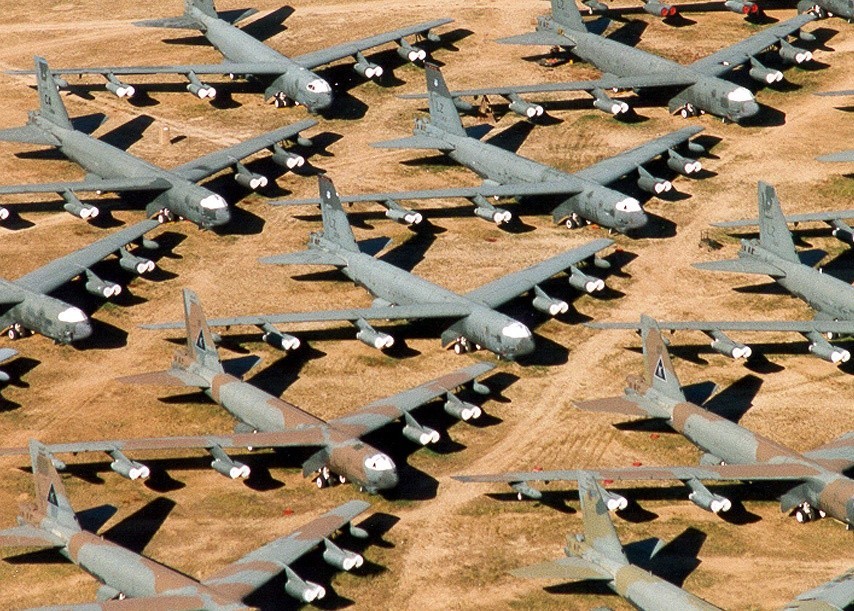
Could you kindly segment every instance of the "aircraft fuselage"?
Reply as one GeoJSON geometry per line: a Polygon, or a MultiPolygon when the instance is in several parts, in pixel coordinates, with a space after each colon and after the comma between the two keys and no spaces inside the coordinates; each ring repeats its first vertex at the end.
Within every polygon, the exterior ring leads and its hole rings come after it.
{"type": "Polygon", "coordinates": [[[26,329],[31,330],[64,344],[84,339],[92,334],[92,326],[87,316],[79,309],[51,296],[30,290],[14,282],[0,279],[0,290],[3,294],[11,296],[20,296],[21,302],[13,306],[0,316],[0,329],[7,329],[17,324],[26,329]]]}

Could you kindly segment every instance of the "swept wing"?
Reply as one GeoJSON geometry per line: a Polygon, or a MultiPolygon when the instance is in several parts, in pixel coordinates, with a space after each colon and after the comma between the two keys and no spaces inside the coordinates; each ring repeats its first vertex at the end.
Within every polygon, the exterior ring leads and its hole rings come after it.
{"type": "MultiPolygon", "coordinates": [[[[814,319],[801,321],[781,321],[777,320],[763,321],[658,321],[659,328],[664,330],[729,331],[787,332],[807,333],[813,331],[821,333],[848,334],[854,334],[854,321],[834,321],[814,319]]],[[[609,329],[640,329],[641,325],[637,322],[626,322],[598,323],[584,323],[590,328],[609,329]]]]}
{"type": "MultiPolygon", "coordinates": [[[[854,209],[844,209],[846,210],[827,211],[790,215],[786,215],[785,219],[787,223],[813,222],[828,222],[843,219],[849,219],[854,218],[854,209]]],[[[758,226],[759,219],[741,219],[743,220],[728,221],[713,223],[712,226],[726,228],[739,227],[758,226]]]]}
{"type": "Polygon", "coordinates": [[[172,187],[171,183],[165,179],[157,177],[137,177],[101,179],[94,176],[89,176],[81,181],[71,181],[15,185],[6,185],[0,186],[0,194],[41,193],[86,192],[115,192],[138,191],[164,191],[172,187]]]}

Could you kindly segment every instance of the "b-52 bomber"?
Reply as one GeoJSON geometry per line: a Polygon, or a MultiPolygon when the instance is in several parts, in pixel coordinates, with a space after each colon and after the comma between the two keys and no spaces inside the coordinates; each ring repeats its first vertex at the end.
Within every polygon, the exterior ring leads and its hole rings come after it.
{"type": "MultiPolygon", "coordinates": [[[[377,349],[390,348],[394,343],[393,337],[372,327],[367,320],[442,319],[457,319],[441,336],[443,347],[451,346],[458,353],[484,348],[503,358],[512,359],[531,353],[534,349],[534,340],[530,329],[522,323],[500,312],[496,308],[529,291],[534,293],[533,305],[539,311],[554,316],[567,312],[568,306],[565,301],[550,296],[538,285],[569,268],[569,285],[591,294],[604,289],[604,282],[580,270],[578,265],[592,258],[594,265],[607,268],[611,263],[594,255],[612,244],[612,240],[600,238],[534,265],[488,283],[463,295],[458,294],[360,251],[332,181],[326,175],[320,175],[319,185],[323,231],[310,234],[308,250],[263,258],[261,263],[334,266],[355,283],[367,289],[375,298],[372,307],[209,319],[211,326],[254,325],[276,338],[283,336],[271,325],[279,323],[334,321],[350,321],[358,328],[357,339],[377,349]]],[[[143,324],[146,329],[178,328],[180,323],[143,324]]]]}
{"type": "MultiPolygon", "coordinates": [[[[303,476],[314,476],[318,488],[347,481],[371,493],[396,487],[398,481],[397,467],[389,456],[360,439],[400,418],[404,419],[403,435],[414,443],[424,446],[439,441],[439,432],[417,422],[411,412],[438,398],[445,398],[444,411],[456,418],[466,421],[480,417],[482,410],[478,405],[461,400],[453,391],[470,383],[477,394],[487,394],[489,389],[474,379],[494,369],[494,365],[482,363],[458,370],[393,396],[373,402],[347,415],[327,422],[225,372],[222,365],[198,298],[192,291],[184,289],[184,302],[188,345],[177,350],[169,370],[121,378],[123,382],[199,388],[239,421],[233,434],[60,443],[47,446],[45,451],[52,453],[106,452],[112,457],[111,470],[131,480],[148,477],[150,470],[146,465],[128,458],[124,452],[156,450],[205,449],[213,456],[212,468],[233,480],[250,476],[250,467],[231,458],[224,451],[229,448],[315,448],[316,452],[303,463],[303,476]]],[[[0,450],[0,456],[26,454],[25,447],[0,450]]]]}
{"type": "Polygon", "coordinates": [[[118,254],[120,267],[129,272],[139,275],[152,271],[155,267],[154,262],[128,250],[127,245],[137,241],[145,250],[159,247],[156,242],[142,238],[144,234],[159,226],[158,220],[148,219],[114,233],[79,250],[51,262],[13,281],[0,278],[0,329],[11,339],[16,339],[31,330],[65,345],[91,336],[92,328],[88,316],[81,310],[49,294],[77,276],[85,276],[85,288],[90,293],[107,299],[121,293],[121,285],[98,277],[90,268],[113,253],[118,254]]]}
{"type": "MultiPolygon", "coordinates": [[[[785,222],[796,225],[803,223],[823,222],[830,226],[832,236],[845,244],[854,245],[854,229],[842,219],[854,219],[854,209],[846,209],[844,210],[832,210],[789,215],[785,215],[785,222]]],[[[712,223],[713,226],[723,228],[736,228],[751,227],[759,225],[759,219],[743,219],[745,220],[727,221],[712,223]]]]}
{"type": "MultiPolygon", "coordinates": [[[[766,85],[781,81],[784,75],[779,70],[763,65],[756,56],[770,47],[777,47],[780,58],[787,63],[801,64],[812,59],[812,53],[787,41],[788,36],[798,31],[801,40],[810,41],[816,37],[800,28],[817,18],[812,14],[802,14],[763,30],[742,41],[688,65],[684,65],[589,32],[573,0],[552,0],[552,16],[538,16],[536,31],[498,40],[505,44],[542,45],[558,46],[603,71],[602,77],[594,80],[511,86],[502,86],[450,92],[455,100],[462,96],[501,95],[511,101],[511,110],[535,106],[519,97],[526,93],[576,91],[586,91],[594,97],[593,107],[616,116],[630,111],[627,103],[610,97],[606,90],[680,89],[668,102],[668,111],[686,117],[704,112],[736,122],[757,114],[760,108],[751,90],[721,78],[742,64],[749,64],[748,73],[752,79],[766,85]]],[[[458,100],[460,107],[471,107],[466,101],[458,100]]],[[[420,97],[415,94],[402,97],[420,97]]]]}
{"type": "MultiPolygon", "coordinates": [[[[467,135],[439,68],[428,62],[426,70],[430,120],[416,119],[413,137],[372,144],[380,148],[392,148],[437,150],[475,172],[484,179],[483,185],[472,187],[453,187],[444,189],[350,195],[342,198],[343,202],[380,202],[387,210],[386,215],[399,222],[418,223],[422,216],[399,205],[396,200],[462,198],[472,201],[475,216],[501,224],[510,221],[512,215],[508,210],[494,206],[487,197],[570,196],[552,211],[555,223],[566,222],[567,227],[576,227],[588,222],[622,233],[645,226],[648,219],[638,200],[606,186],[625,176],[637,176],[638,188],[655,195],[672,190],[671,181],[651,175],[642,165],[660,156],[666,156],[668,168],[682,175],[695,174],[701,170],[701,162],[678,153],[677,148],[685,144],[691,153],[703,153],[704,147],[688,139],[703,130],[699,127],[687,127],[658,138],[572,174],[547,166],[467,135]]],[[[270,202],[279,205],[319,204],[317,199],[270,202]]]]}
{"type": "Polygon", "coordinates": [[[702,599],[630,562],[618,537],[600,487],[593,475],[581,472],[578,478],[579,496],[584,528],[584,534],[568,535],[564,550],[566,557],[557,560],[519,568],[510,571],[514,576],[523,578],[596,581],[605,583],[609,588],[641,610],[656,611],[663,609],[677,609],[689,611],[714,611],[720,609],[702,599]]]}
{"type": "Polygon", "coordinates": [[[134,87],[119,80],[115,75],[182,74],[189,80],[186,90],[201,99],[214,99],[217,93],[215,88],[199,80],[198,75],[230,75],[263,82],[265,100],[273,99],[277,107],[293,103],[304,105],[311,113],[330,107],[333,99],[331,84],[311,70],[352,56],[355,60],[354,72],[368,79],[379,78],[384,72],[383,68],[365,58],[362,52],[391,42],[398,43],[398,55],[410,62],[423,61],[426,57],[426,51],[409,43],[405,38],[414,35],[425,36],[430,42],[439,42],[439,36],[430,30],[452,22],[453,19],[443,18],[417,24],[354,41],[343,43],[297,56],[287,57],[233,25],[257,12],[254,8],[238,14],[230,12],[218,15],[212,0],[185,0],[185,10],[183,16],[142,21],[134,24],[141,26],[198,30],[226,59],[218,64],[206,64],[88,68],[69,68],[53,70],[53,74],[102,74],[107,80],[106,88],[118,97],[132,97],[136,91],[134,87]]]}
{"type": "Polygon", "coordinates": [[[149,559],[82,528],[67,496],[66,489],[45,447],[33,439],[29,446],[35,490],[35,502],[22,505],[17,527],[0,530],[0,547],[54,549],[103,583],[98,593],[99,602],[77,605],[63,605],[62,609],[94,610],[149,609],[231,611],[253,609],[243,600],[283,571],[286,575],[285,593],[301,602],[310,603],[325,596],[325,588],[319,584],[304,580],[289,565],[323,544],[323,560],[336,569],[348,571],[363,564],[365,559],[359,554],[342,548],[329,538],[347,526],[351,536],[367,539],[368,532],[350,522],[370,507],[367,502],[356,500],[341,505],[305,524],[297,530],[257,549],[199,582],[171,568],[149,559]]]}
{"type": "MultiPolygon", "coordinates": [[[[290,169],[304,163],[303,157],[281,147],[280,142],[291,139],[309,146],[310,141],[299,136],[300,132],[314,126],[317,122],[309,119],[273,131],[201,157],[170,170],[159,168],[120,149],[75,129],[70,119],[47,63],[43,58],[36,57],[35,62],[41,110],[30,113],[26,126],[0,130],[0,140],[56,147],[61,153],[87,170],[87,175],[82,181],[0,186],[0,194],[33,193],[59,193],[65,201],[63,209],[85,220],[97,216],[98,208],[79,200],[77,192],[142,192],[150,200],[146,207],[147,216],[157,215],[162,219],[185,218],[205,229],[226,224],[230,218],[228,205],[222,196],[197,183],[227,168],[235,168],[234,178],[242,186],[254,190],[268,183],[267,177],[251,172],[239,160],[267,148],[271,149],[273,162],[290,169]]],[[[9,217],[9,210],[0,208],[0,219],[9,217]]]]}
{"type": "MultiPolygon", "coordinates": [[[[508,482],[522,496],[538,498],[543,494],[526,483],[533,481],[573,481],[592,473],[597,480],[631,481],[646,480],[680,480],[690,488],[689,499],[701,508],[717,513],[731,509],[731,500],[709,490],[701,481],[784,481],[798,484],[781,497],[781,511],[793,512],[799,523],[828,515],[850,526],[854,525],[854,481],[843,474],[854,465],[854,431],[849,431],[830,443],[810,451],[801,453],[777,443],[688,401],[683,392],[656,322],[644,316],[641,321],[643,341],[644,377],[628,376],[624,396],[580,402],[576,404],[582,410],[625,414],[663,421],[705,452],[698,466],[651,466],[508,473],[504,474],[454,476],[459,480],[467,482],[508,482]]],[[[611,510],[628,506],[625,498],[607,491],[603,496],[611,510]]]]}
{"type": "MultiPolygon", "coordinates": [[[[752,354],[751,348],[726,336],[723,331],[789,332],[800,333],[810,342],[809,351],[820,358],[835,364],[849,362],[850,352],[827,341],[825,335],[831,337],[854,335],[854,287],[841,280],[801,262],[786,224],[775,189],[761,180],[758,184],[759,240],[742,240],[738,259],[698,263],[693,266],[699,269],[768,275],[788,292],[809,304],[815,311],[815,319],[806,321],[661,321],[659,328],[671,330],[696,330],[704,332],[713,340],[711,346],[715,351],[733,358],[749,358],[752,354]]],[[[637,323],[595,323],[588,323],[589,327],[607,329],[638,329],[637,323]]]]}

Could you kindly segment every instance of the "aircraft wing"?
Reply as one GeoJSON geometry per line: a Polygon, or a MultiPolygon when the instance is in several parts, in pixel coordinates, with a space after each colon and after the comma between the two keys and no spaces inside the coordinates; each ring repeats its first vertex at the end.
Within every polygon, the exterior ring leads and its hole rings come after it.
{"type": "MultiPolygon", "coordinates": [[[[192,72],[198,75],[208,75],[215,74],[226,75],[230,74],[279,75],[285,72],[289,66],[279,62],[262,61],[254,62],[236,62],[224,61],[220,63],[153,66],[123,66],[55,68],[51,68],[50,72],[55,75],[88,75],[92,74],[107,75],[145,75],[168,74],[187,75],[192,72]]],[[[25,75],[34,75],[34,70],[9,70],[6,74],[25,75]]]]}
{"type": "Polygon", "coordinates": [[[86,192],[115,192],[138,191],[164,191],[172,187],[171,183],[163,178],[153,177],[137,177],[101,179],[91,176],[81,181],[73,181],[0,186],[0,194],[41,193],[86,192]]]}
{"type": "Polygon", "coordinates": [[[754,480],[777,481],[802,481],[818,473],[815,469],[807,465],[796,463],[785,464],[757,463],[755,464],[741,464],[657,467],[649,466],[605,468],[586,468],[582,470],[560,470],[504,473],[500,474],[468,475],[452,476],[457,480],[470,483],[477,482],[501,482],[512,483],[534,481],[577,481],[589,474],[602,481],[644,481],[671,480],[686,481],[693,479],[712,481],[747,481],[754,480]]]}
{"type": "Polygon", "coordinates": [[[233,165],[238,161],[261,150],[298,134],[302,131],[317,125],[317,121],[312,119],[307,119],[285,127],[274,130],[223,149],[219,150],[177,167],[173,171],[180,176],[191,181],[197,182],[233,165]]]}
{"type": "Polygon", "coordinates": [[[34,271],[19,278],[16,283],[38,292],[49,293],[80,274],[84,273],[86,269],[157,227],[161,224],[155,219],[147,219],[101,239],[81,249],[53,261],[34,271]]]}
{"type": "Polygon", "coordinates": [[[701,262],[692,264],[694,268],[711,271],[719,271],[748,274],[768,275],[774,277],[784,277],[785,273],[777,267],[769,263],[756,259],[740,258],[735,259],[701,262]]]}
{"type": "Polygon", "coordinates": [[[294,532],[265,545],[251,552],[239,560],[225,567],[210,577],[202,581],[203,585],[210,587],[234,600],[240,600],[254,591],[325,540],[369,508],[371,504],[360,500],[353,500],[335,508],[298,529],[294,532]]]}
{"type": "MultiPolygon", "coordinates": [[[[435,318],[456,318],[466,316],[472,312],[467,304],[454,302],[440,302],[390,306],[288,313],[208,319],[209,326],[258,326],[267,323],[277,324],[284,323],[318,322],[368,320],[389,320],[435,318]]],[[[140,326],[146,329],[165,329],[184,328],[185,322],[177,322],[146,324],[140,326]]]]}
{"type": "Polygon", "coordinates": [[[849,608],[854,602],[854,567],[844,573],[821,585],[799,595],[795,599],[784,606],[781,611],[797,610],[810,611],[842,611],[849,608]]]}
{"type": "Polygon", "coordinates": [[[331,63],[337,60],[354,55],[358,52],[369,49],[416,34],[422,34],[434,28],[453,22],[453,19],[445,18],[440,18],[376,35],[359,40],[344,43],[291,58],[295,62],[308,69],[331,63]]]}
{"type": "Polygon", "coordinates": [[[0,363],[4,362],[12,358],[18,354],[18,351],[10,348],[4,348],[0,350],[0,363]]]}
{"type": "Polygon", "coordinates": [[[834,440],[829,443],[802,454],[820,464],[826,468],[840,472],[850,469],[854,464],[854,431],[851,431],[834,440]]]}
{"type": "Polygon", "coordinates": [[[854,162],[854,149],[850,150],[842,151],[835,153],[829,154],[818,157],[817,158],[818,161],[827,162],[854,162]]]}
{"type": "Polygon", "coordinates": [[[765,29],[750,37],[699,60],[691,64],[691,68],[708,75],[719,76],[750,60],[750,58],[768,48],[817,18],[814,13],[805,13],[796,16],[786,21],[778,23],[765,29]]]}
{"type": "MultiPolygon", "coordinates": [[[[396,200],[436,199],[455,198],[472,198],[478,195],[486,197],[517,197],[547,195],[570,195],[580,193],[584,188],[583,183],[570,176],[565,180],[557,181],[522,183],[509,183],[501,185],[485,184],[472,187],[459,187],[440,189],[361,194],[357,195],[340,195],[341,203],[368,202],[382,202],[389,199],[396,200]]],[[[299,205],[320,204],[320,198],[306,198],[293,200],[284,200],[269,202],[273,205],[299,205]]]]}
{"type": "MultiPolygon", "coordinates": [[[[801,321],[658,321],[658,327],[663,330],[730,331],[773,332],[784,332],[807,333],[812,331],[845,335],[854,334],[854,321],[830,321],[814,319],[801,321]]],[[[593,322],[584,324],[590,328],[607,329],[629,329],[636,330],[641,328],[641,324],[637,322],[593,322]]]]}
{"type": "MultiPolygon", "coordinates": [[[[789,215],[785,215],[786,223],[815,222],[829,222],[842,219],[849,219],[854,218],[854,209],[848,209],[844,210],[828,211],[789,215]]],[[[758,226],[758,219],[741,219],[743,220],[728,221],[712,223],[713,226],[725,228],[758,226]]]]}
{"type": "Polygon", "coordinates": [[[64,547],[65,543],[59,538],[47,530],[28,525],[21,525],[7,529],[0,530],[0,547],[21,547],[44,548],[53,548],[64,547]]]}
{"type": "Polygon", "coordinates": [[[183,594],[169,594],[165,593],[150,596],[114,599],[105,601],[56,606],[52,607],[39,607],[37,611],[147,611],[160,608],[172,611],[188,611],[202,609],[210,602],[209,598],[190,593],[183,594]]]}
{"type": "Polygon", "coordinates": [[[641,145],[612,157],[599,162],[575,173],[578,177],[595,181],[603,185],[615,181],[625,175],[635,171],[641,165],[677,146],[703,130],[701,126],[690,126],[672,132],[666,135],[647,142],[641,145]]]}
{"type": "Polygon", "coordinates": [[[399,418],[405,413],[415,409],[436,398],[451,392],[456,388],[495,368],[493,364],[479,363],[453,372],[401,393],[373,402],[346,416],[329,421],[329,424],[346,431],[357,438],[378,429],[399,418]]]}
{"type": "Polygon", "coordinates": [[[520,295],[532,289],[538,284],[550,278],[556,274],[585,259],[613,244],[613,240],[600,238],[581,246],[577,247],[525,269],[509,274],[467,293],[466,297],[484,304],[491,308],[495,308],[520,295]]]}
{"type": "Polygon", "coordinates": [[[513,575],[521,578],[540,579],[583,580],[613,581],[614,575],[595,564],[581,558],[565,557],[554,561],[545,562],[514,569],[509,572],[513,575]]]}
{"type": "Polygon", "coordinates": [[[501,44],[526,45],[541,45],[571,47],[575,47],[575,42],[567,37],[551,31],[534,31],[508,37],[500,38],[495,41],[501,44]]]}

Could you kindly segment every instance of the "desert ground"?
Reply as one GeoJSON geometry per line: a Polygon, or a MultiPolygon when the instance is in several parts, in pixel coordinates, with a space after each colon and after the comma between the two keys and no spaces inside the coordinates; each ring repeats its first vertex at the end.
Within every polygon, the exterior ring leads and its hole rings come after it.
{"type": "MultiPolygon", "coordinates": [[[[637,239],[615,235],[614,259],[626,264],[608,277],[605,297],[577,296],[563,282],[548,285],[574,305],[560,320],[541,321],[523,299],[509,309],[537,327],[538,353],[519,363],[498,362],[483,424],[452,423],[436,403],[418,413],[419,420],[442,431],[441,443],[417,450],[394,425],[370,439],[400,464],[403,484],[387,496],[369,496],[348,485],[319,490],[301,475],[302,454],[235,453],[254,468],[249,483],[228,481],[207,466],[210,458],[195,452],[133,456],[163,474],[146,483],[126,481],[110,470],[108,457],[70,457],[65,479],[72,505],[79,511],[109,504],[118,508],[101,532],[191,576],[201,578],[351,497],[372,502],[366,516],[376,535],[364,551],[367,564],[350,575],[330,572],[316,553],[297,565],[300,575],[328,586],[321,607],[377,609],[628,608],[603,587],[517,580],[507,570],[561,556],[564,535],[582,530],[574,485],[549,484],[543,502],[517,502],[508,487],[456,483],[451,475],[523,469],[696,463],[700,453],[679,435],[613,427],[624,418],[580,412],[572,402],[622,393],[624,375],[641,371],[638,336],[628,331],[595,331],[577,323],[589,320],[635,320],[643,311],[659,317],[798,319],[811,314],[803,302],[764,287],[765,279],[695,270],[691,262],[736,256],[739,238],[708,226],[710,222],[755,216],[757,179],[776,185],[786,212],[851,207],[854,185],[849,164],[821,164],[815,156],[852,147],[851,99],[814,96],[815,92],[854,88],[854,36],[848,23],[832,18],[806,27],[820,36],[813,65],[787,69],[783,85],[757,91],[763,118],[741,127],[707,116],[684,120],[659,106],[637,105],[639,120],[621,123],[593,109],[586,94],[570,94],[547,108],[554,120],[530,130],[517,115],[498,113],[491,135],[507,128],[527,135],[518,153],[565,170],[576,170],[686,124],[699,124],[714,141],[703,179],[676,178],[677,197],[647,203],[655,218],[651,232],[637,239]]],[[[320,227],[315,208],[269,207],[268,198],[313,196],[318,188],[310,172],[281,174],[262,194],[246,194],[226,172],[211,182],[235,205],[234,224],[212,233],[181,222],[157,229],[159,270],[149,278],[128,278],[113,261],[102,273],[128,285],[116,302],[103,305],[74,282],[60,294],[92,315],[97,335],[77,346],[62,346],[38,335],[11,343],[22,355],[4,367],[13,376],[0,417],[0,446],[23,446],[31,436],[46,442],[231,431],[234,421],[198,392],[120,384],[116,377],[166,368],[181,333],[142,331],[140,323],[181,319],[181,288],[197,290],[209,316],[368,305],[371,296],[336,276],[300,277],[315,270],[263,266],[258,257],[303,249],[309,232],[320,227]]],[[[785,487],[718,486],[736,502],[731,516],[714,516],[688,502],[686,488],[676,484],[617,488],[636,502],[614,521],[623,542],[678,538],[675,552],[699,551],[683,587],[725,609],[772,609],[854,565],[852,533],[830,519],[802,525],[780,511],[776,498],[785,487]]],[[[494,39],[528,31],[547,3],[296,0],[291,14],[267,43],[286,54],[304,53],[343,40],[441,16],[457,20],[439,31],[459,34],[453,44],[433,50],[452,88],[595,77],[598,71],[581,63],[548,68],[522,58],[541,50],[499,45],[494,39]]],[[[254,329],[231,329],[219,351],[224,360],[255,354],[263,359],[245,378],[326,419],[491,355],[481,352],[460,356],[442,349],[434,326],[380,325],[394,333],[399,345],[387,356],[354,340],[350,325],[288,327],[305,341],[298,353],[285,355],[263,343],[254,329]]],[[[711,351],[704,335],[673,335],[675,364],[683,385],[714,381],[745,426],[799,450],[811,449],[853,429],[851,364],[837,368],[808,354],[806,342],[789,336],[743,336],[767,356],[745,365],[711,351]]],[[[193,32],[135,28],[132,21],[178,14],[179,2],[117,3],[37,0],[4,8],[0,70],[28,68],[37,53],[57,67],[216,62],[221,56],[208,45],[167,44],[193,32]]],[[[325,146],[309,161],[329,173],[341,193],[478,184],[476,175],[423,152],[375,149],[370,142],[406,136],[425,104],[396,96],[424,90],[423,72],[386,49],[378,56],[394,68],[390,87],[357,82],[308,135],[325,146]]],[[[180,79],[128,78],[151,95],[129,104],[104,91],[99,77],[64,97],[71,116],[106,114],[95,135],[145,128],[128,150],[166,168],[306,116],[304,108],[275,109],[249,86],[210,78],[230,95],[213,105],[188,95],[180,79]]],[[[572,231],[518,205],[521,221],[507,231],[474,217],[455,200],[422,206],[435,231],[418,233],[385,219],[375,206],[352,207],[358,240],[387,235],[394,241],[387,259],[461,292],[607,233],[594,225],[572,231]]],[[[143,217],[142,211],[111,195],[88,199],[113,211],[90,225],[61,211],[55,196],[3,197],[15,216],[0,231],[3,277],[14,278],[143,217]]],[[[19,555],[9,549],[0,563],[0,607],[15,608],[93,601],[99,584],[84,572],[51,554],[19,555]]],[[[641,32],[638,46],[687,64],[760,29],[730,11],[691,15],[676,28],[643,14],[628,29],[641,32]]],[[[61,158],[34,154],[40,147],[1,143],[3,184],[81,178],[81,168],[61,158]]],[[[0,460],[0,527],[13,526],[18,506],[32,491],[26,458],[0,460]]],[[[0,128],[18,126],[37,102],[31,78],[0,74],[0,128]]],[[[852,281],[851,252],[820,227],[798,227],[799,246],[825,249],[827,271],[852,281]]],[[[294,606],[279,583],[263,603],[271,608],[294,606]]],[[[327,73],[333,81],[352,77],[345,63],[327,73]]],[[[262,16],[280,7],[274,0],[255,0],[262,16]]],[[[249,167],[274,172],[262,153],[249,167]]],[[[794,10],[773,8],[769,19],[788,19],[794,10]]],[[[244,3],[219,1],[218,9],[240,9],[244,3]]],[[[489,119],[464,117],[467,127],[489,119]]]]}

